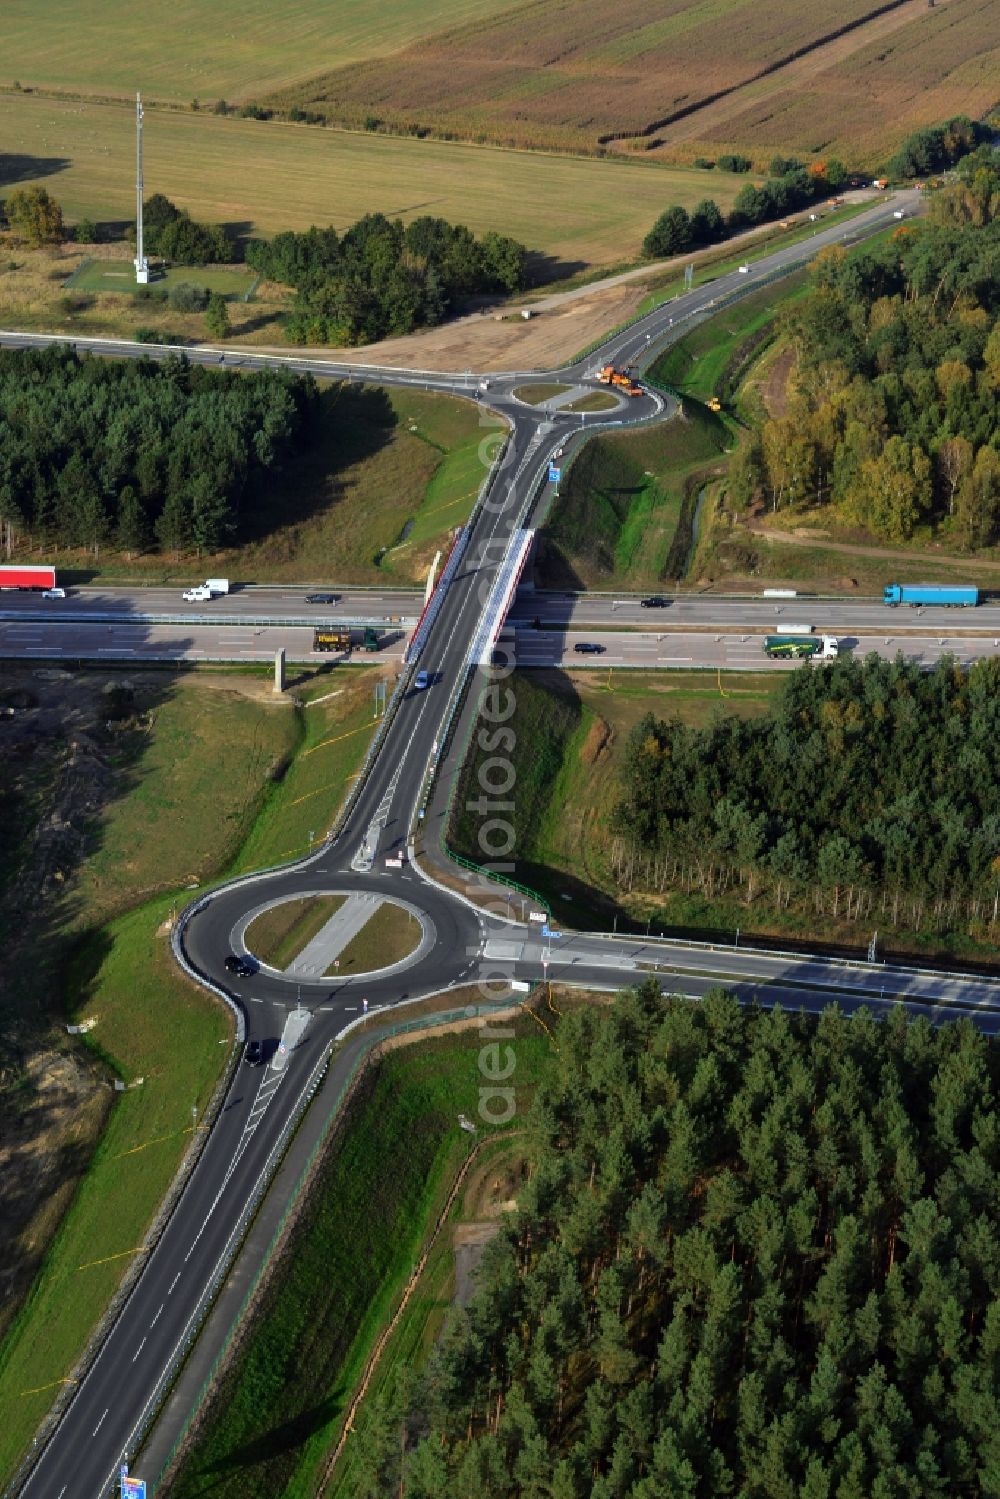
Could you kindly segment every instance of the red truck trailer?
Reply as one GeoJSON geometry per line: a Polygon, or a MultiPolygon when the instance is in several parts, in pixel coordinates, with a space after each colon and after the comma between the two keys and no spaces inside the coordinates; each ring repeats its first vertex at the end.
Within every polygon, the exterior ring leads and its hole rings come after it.
{"type": "Polygon", "coordinates": [[[26,565],[18,566],[0,565],[0,589],[39,590],[53,589],[56,585],[56,572],[54,567],[26,565]]]}

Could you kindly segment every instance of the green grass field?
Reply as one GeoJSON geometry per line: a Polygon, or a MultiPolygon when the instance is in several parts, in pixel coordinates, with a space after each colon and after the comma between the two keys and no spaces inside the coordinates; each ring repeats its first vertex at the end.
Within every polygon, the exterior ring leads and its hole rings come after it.
{"type": "Polygon", "coordinates": [[[261,812],[233,863],[231,873],[239,873],[300,857],[324,838],[375,730],[373,686],[379,673],[377,668],[340,667],[318,678],[324,693],[339,691],[339,695],[309,706],[298,715],[299,737],[294,751],[268,784],[261,812]]]}
{"type": "MultiPolygon", "coordinates": [[[[248,299],[258,278],[251,271],[233,267],[211,266],[198,267],[176,266],[157,273],[152,286],[169,288],[177,284],[188,283],[222,293],[226,298],[243,301],[248,299]]],[[[83,292],[138,293],[132,261],[92,259],[81,266],[66,279],[65,288],[83,292]]]]}
{"type": "Polygon", "coordinates": [[[656,362],[649,372],[652,378],[703,401],[714,395],[727,395],[743,353],[749,358],[763,351],[771,331],[782,312],[807,295],[809,290],[808,272],[803,271],[742,298],[695,328],[667,350],[656,362]]]}
{"type": "MultiPolygon", "coordinates": [[[[372,1343],[391,1312],[470,1142],[456,1122],[459,1112],[478,1118],[480,1037],[475,1033],[446,1036],[388,1054],[353,1107],[349,1125],[325,1160],[281,1262],[277,1276],[257,1308],[253,1333],[225,1380],[209,1418],[170,1492],[180,1499],[212,1493],[213,1499],[268,1499],[279,1492],[288,1499],[312,1499],[327,1452],[372,1343]]],[[[515,1025],[516,1126],[549,1059],[551,1042],[534,1022],[526,1018],[515,1025]]]]}
{"type": "Polygon", "coordinates": [[[270,908],[255,919],[248,928],[245,935],[246,947],[260,960],[281,970],[295,958],[342,905],[346,897],[320,895],[294,900],[287,900],[270,908]]]}
{"type": "MultiPolygon", "coordinates": [[[[378,1421],[379,1412],[401,1395],[423,1371],[454,1297],[456,1288],[454,1233],[466,1224],[483,1224],[484,1177],[489,1186],[501,1181],[504,1189],[519,1182],[523,1170],[530,1169],[530,1145],[523,1137],[511,1139],[500,1136],[481,1149],[443,1227],[429,1253],[422,1274],[377,1365],[365,1397],[357,1411],[354,1424],[355,1439],[347,1443],[322,1499],[355,1499],[364,1480],[366,1443],[371,1425],[378,1421]]],[[[552,1024],[555,1015],[546,1007],[543,1013],[547,1023],[552,1024]]]]}
{"type": "MultiPolygon", "coordinates": [[[[71,926],[49,939],[64,942],[86,929],[68,971],[53,971],[48,980],[64,989],[73,1019],[99,1018],[87,1040],[128,1084],[140,1076],[145,1081],[119,1098],[25,1304],[0,1347],[0,1398],[7,1414],[0,1437],[0,1479],[8,1477],[130,1263],[190,1141],[192,1107],[203,1109],[218,1078],[231,1034],[228,1012],[182,977],[171,959],[163,922],[191,897],[184,883],[265,863],[287,838],[307,840],[300,827],[309,817],[321,828],[329,821],[366,747],[371,729],[369,673],[356,672],[342,695],[300,710],[244,695],[213,673],[174,678],[163,675],[142,746],[122,747],[123,792],[103,813],[94,851],[71,888],[71,926]],[[299,763],[293,755],[326,738],[338,742],[299,763]]],[[[330,676],[322,675],[312,693],[330,692],[330,676]]]]}
{"type": "MultiPolygon", "coordinates": [[[[618,796],[617,779],[620,756],[628,732],[647,711],[693,724],[705,724],[720,708],[747,716],[764,712],[777,683],[776,675],[724,675],[708,672],[622,672],[618,676],[531,670],[517,673],[512,682],[517,707],[510,723],[516,738],[517,797],[514,809],[516,878],[550,902],[559,919],[579,928],[607,923],[619,902],[615,877],[609,865],[611,814],[618,796]]],[[[479,754],[476,750],[466,760],[454,799],[449,838],[454,850],[476,861],[478,821],[465,807],[465,787],[474,783],[479,754]]]]}
{"type": "Polygon", "coordinates": [[[655,586],[667,576],[680,576],[685,561],[691,499],[689,481],[698,471],[719,463],[731,440],[726,424],[701,407],[693,406],[681,416],[648,431],[592,439],[574,459],[540,533],[536,577],[541,586],[555,588],[599,587],[638,590],[655,586]]]}
{"type": "Polygon", "coordinates": [[[10,0],[4,11],[3,79],[23,84],[105,94],[133,94],[138,84],[151,97],[179,100],[249,99],[327,67],[388,54],[438,29],[495,15],[497,7],[488,0],[367,0],[366,4],[318,3],[314,0],[284,0],[278,12],[269,0],[218,0],[208,9],[197,0],[179,0],[167,11],[153,0],[138,0],[125,25],[98,0],[10,0]]]}
{"type": "MultiPolygon", "coordinates": [[[[220,117],[211,114],[149,109],[146,116],[144,142],[146,191],[163,192],[198,219],[237,226],[243,232],[261,234],[331,223],[340,231],[365,213],[377,211],[406,220],[428,213],[465,224],[477,234],[495,229],[515,237],[532,249],[570,266],[616,263],[635,252],[662,208],[677,201],[689,207],[708,195],[729,207],[743,179],[733,175],[636,163],[534,153],[220,117]]],[[[85,103],[0,93],[0,138],[19,183],[40,182],[63,206],[68,219],[127,220],[134,216],[134,110],[128,105],[85,103]]],[[[0,174],[0,190],[10,184],[0,174]]]]}

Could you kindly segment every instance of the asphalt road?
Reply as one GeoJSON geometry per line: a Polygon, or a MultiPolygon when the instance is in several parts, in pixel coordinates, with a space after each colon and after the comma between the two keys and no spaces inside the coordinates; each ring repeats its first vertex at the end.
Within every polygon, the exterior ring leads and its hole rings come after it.
{"type": "Polygon", "coordinates": [[[837,635],[921,633],[983,634],[1000,639],[1000,605],[986,603],[974,608],[928,608],[888,607],[872,597],[840,599],[808,597],[778,600],[759,597],[732,597],[659,594],[667,601],[664,607],[643,607],[640,598],[588,592],[571,595],[521,591],[510,614],[514,623],[529,623],[537,618],[548,627],[565,627],[577,632],[587,628],[620,629],[639,628],[657,633],[694,631],[778,633],[809,623],[817,632],[837,635]]]}
{"type": "Polygon", "coordinates": [[[311,585],[234,585],[232,592],[200,604],[183,601],[183,586],[75,586],[68,588],[65,600],[44,600],[40,595],[0,589],[0,619],[34,619],[65,623],[90,621],[167,619],[179,622],[207,619],[236,623],[296,621],[316,625],[330,621],[385,626],[400,621],[414,624],[423,606],[423,594],[416,590],[389,590],[338,588],[323,582],[311,585]],[[319,592],[334,594],[334,604],[309,604],[308,595],[319,592]]]}
{"type": "MultiPolygon", "coordinates": [[[[583,632],[537,631],[529,627],[517,631],[517,654],[519,667],[603,668],[616,667],[654,669],[717,667],[732,671],[797,669],[801,662],[768,659],[763,652],[764,635],[629,631],[603,632],[594,630],[583,632]],[[579,654],[575,648],[582,643],[600,646],[600,654],[579,654]]],[[[891,660],[898,654],[927,667],[947,654],[966,665],[984,657],[1000,655],[1000,641],[980,636],[950,635],[869,635],[839,634],[840,653],[864,656],[873,653],[891,660]]]]}
{"type": "MultiPolygon", "coordinates": [[[[977,979],[915,974],[858,964],[848,968],[819,959],[686,944],[649,944],[593,934],[544,943],[536,928],[491,916],[434,880],[448,876],[435,836],[449,792],[448,781],[476,708],[472,699],[464,708],[434,794],[424,802],[426,770],[437,761],[444,726],[469,670],[469,651],[509,539],[526,518],[548,463],[576,429],[607,424],[606,419],[540,412],[511,397],[509,386],[491,376],[488,399],[510,424],[510,439],[418,661],[431,680],[426,690],[407,689],[370,772],[337,838],[304,863],[217,891],[183,916],[180,940],[188,965],[241,1004],[248,1036],[263,1042],[269,1061],[259,1070],[240,1065],[195,1173],[126,1305],[19,1492],[34,1499],[96,1499],[112,1491],[123,1456],[143,1476],[143,1456],[135,1451],[251,1212],[256,1192],[279,1155],[292,1120],[317,1084],[331,1042],[364,1003],[393,1010],[403,1002],[481,976],[484,964],[532,981],[547,974],[591,987],[616,988],[656,969],[665,988],[697,993],[720,981],[769,1001],[818,1006],[843,990],[876,1006],[898,996],[917,1014],[971,1013],[988,1030],[1000,1015],[1000,988],[977,979]],[[390,892],[420,910],[426,939],[410,962],[375,977],[301,983],[307,1026],[289,1050],[279,1046],[297,1004],[298,985],[262,969],[246,980],[228,977],[223,960],[240,942],[248,911],[279,898],[329,890],[390,892]],[[415,832],[425,841],[426,862],[393,867],[415,832]]],[[[660,309],[634,328],[619,334],[570,373],[582,380],[600,363],[647,359],[682,319],[706,313],[729,286],[757,283],[845,234],[832,229],[759,262],[749,277],[729,276],[660,309]]],[[[379,381],[475,394],[476,380],[379,371],[379,381]]],[[[247,368],[276,363],[336,377],[357,373],[349,367],[291,357],[249,356],[225,363],[247,368]]],[[[893,221],[888,201],[851,222],[851,238],[893,221]]],[[[125,357],[164,357],[168,351],[97,341],[96,352],[125,357]]],[[[657,403],[645,397],[629,404],[630,421],[657,416],[657,403]]],[[[41,336],[0,335],[2,342],[41,343],[41,336]]],[[[219,362],[216,351],[188,351],[199,362],[219,362]]]]}
{"type": "MultiPolygon", "coordinates": [[[[0,621],[0,658],[79,661],[168,662],[180,661],[261,663],[273,661],[276,650],[284,648],[287,661],[333,664],[348,658],[343,652],[313,652],[313,628],[275,625],[187,625],[146,624],[136,619],[114,624],[78,623],[69,629],[66,622],[0,621]]],[[[377,655],[354,649],[349,659],[369,663],[389,660],[400,663],[410,631],[399,624],[380,631],[384,642],[377,655]]]]}

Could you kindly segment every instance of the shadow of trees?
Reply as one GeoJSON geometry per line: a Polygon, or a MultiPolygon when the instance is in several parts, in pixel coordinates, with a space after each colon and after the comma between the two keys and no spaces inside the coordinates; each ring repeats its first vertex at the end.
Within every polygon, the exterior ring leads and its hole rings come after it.
{"type": "Polygon", "coordinates": [[[40,157],[27,154],[7,152],[0,150],[0,190],[21,183],[58,174],[72,165],[71,159],[62,157],[40,157]]]}

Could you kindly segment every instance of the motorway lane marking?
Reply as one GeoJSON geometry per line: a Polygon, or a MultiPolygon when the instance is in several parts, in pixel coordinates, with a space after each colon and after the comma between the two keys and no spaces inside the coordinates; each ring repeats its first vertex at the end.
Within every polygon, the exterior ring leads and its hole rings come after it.
{"type": "Polygon", "coordinates": [[[144,1346],[147,1339],[144,1336],[135,1353],[131,1361],[133,1363],[136,1361],[144,1346]]]}
{"type": "Polygon", "coordinates": [[[96,1437],[103,1423],[109,1412],[109,1408],[106,1408],[92,1434],[92,1437],[96,1437]]]}
{"type": "Polygon", "coordinates": [[[150,1325],[151,1327],[155,1326],[164,1308],[165,1303],[161,1303],[161,1304],[150,1325]]]}
{"type": "Polygon", "coordinates": [[[217,1192],[184,1258],[184,1264],[189,1261],[218,1205],[223,1193],[236,1170],[243,1155],[266,1112],[268,1106],[275,1096],[282,1081],[287,1074],[285,1069],[275,1074],[269,1066],[259,1086],[258,1091],[232,1158],[217,1192]],[[257,1110],[263,1096],[263,1105],[257,1110]]]}
{"type": "Polygon", "coordinates": [[[172,1293],[178,1282],[181,1277],[181,1272],[178,1272],[175,1276],[168,1290],[168,1296],[172,1293]]]}

